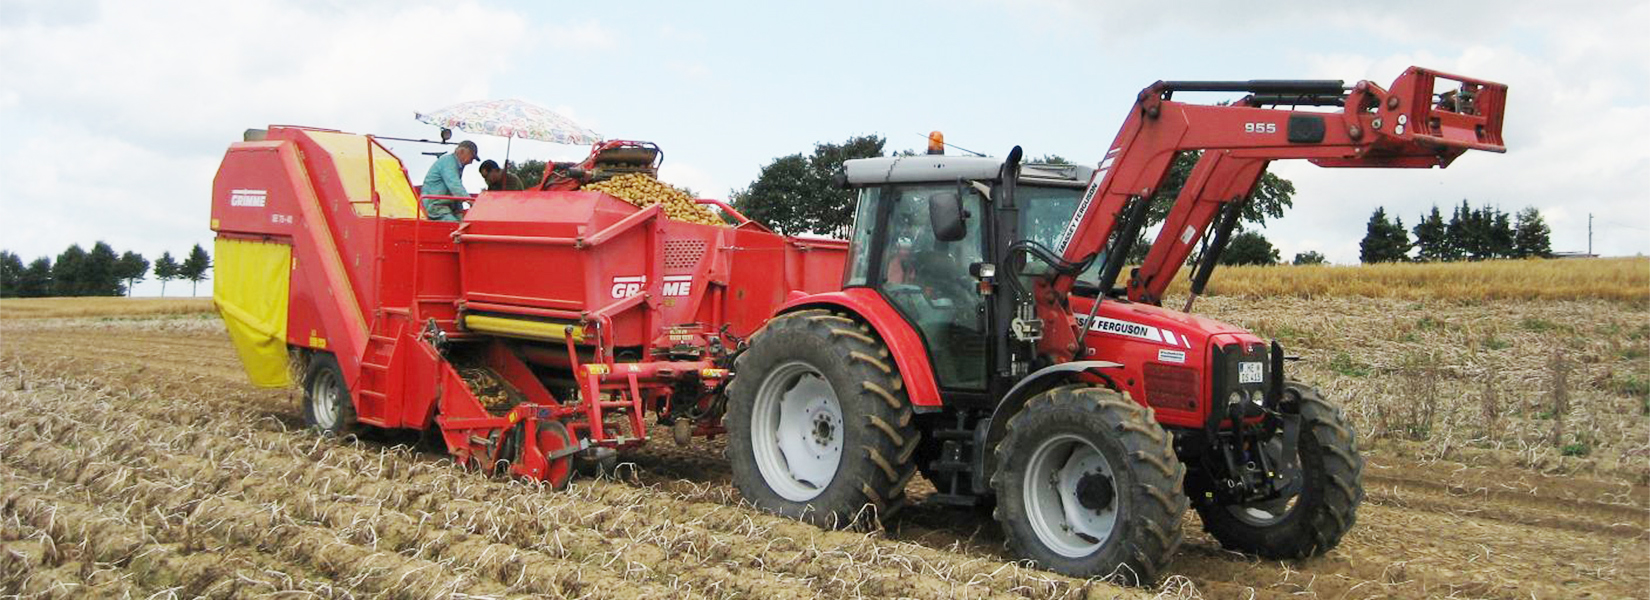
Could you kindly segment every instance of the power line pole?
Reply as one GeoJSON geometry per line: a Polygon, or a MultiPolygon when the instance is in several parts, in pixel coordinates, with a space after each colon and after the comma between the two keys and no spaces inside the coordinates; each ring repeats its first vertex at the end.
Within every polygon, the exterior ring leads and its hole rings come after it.
{"type": "Polygon", "coordinates": [[[1593,253],[1593,237],[1592,228],[1593,214],[1589,212],[1588,219],[1588,254],[1590,257],[1593,253]]]}

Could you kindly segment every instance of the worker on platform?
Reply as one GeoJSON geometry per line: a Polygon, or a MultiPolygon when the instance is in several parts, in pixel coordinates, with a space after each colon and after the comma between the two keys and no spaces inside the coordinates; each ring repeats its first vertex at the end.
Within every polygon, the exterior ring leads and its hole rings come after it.
{"type": "Polygon", "coordinates": [[[523,183],[520,177],[502,168],[493,160],[487,160],[481,163],[479,170],[490,191],[518,191],[524,189],[523,183]]]}
{"type": "Polygon", "coordinates": [[[459,221],[462,213],[461,200],[428,197],[433,196],[470,197],[462,181],[462,169],[477,158],[478,150],[474,142],[466,140],[458,143],[456,150],[439,157],[426,174],[421,191],[424,210],[430,220],[451,221],[459,221]]]}

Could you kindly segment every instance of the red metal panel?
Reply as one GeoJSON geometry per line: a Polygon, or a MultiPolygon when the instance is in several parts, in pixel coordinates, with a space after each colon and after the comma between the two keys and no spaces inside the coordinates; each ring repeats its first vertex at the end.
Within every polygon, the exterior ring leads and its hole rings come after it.
{"type": "Polygon", "coordinates": [[[874,291],[864,288],[850,288],[844,291],[810,295],[798,298],[781,306],[776,314],[809,307],[836,307],[853,314],[866,321],[889,348],[895,359],[910,400],[914,406],[933,407],[943,406],[943,402],[927,353],[920,337],[886,301],[874,291]]]}
{"type": "MultiPolygon", "coordinates": [[[[1206,372],[1209,358],[1208,351],[1211,343],[1261,343],[1260,338],[1235,326],[1199,316],[1143,304],[1108,301],[1101,305],[1096,321],[1087,327],[1085,339],[1089,354],[1083,359],[1112,361],[1122,364],[1121,368],[1109,372],[1116,384],[1138,402],[1146,403],[1154,396],[1147,366],[1182,367],[1206,372]]],[[[1199,402],[1193,407],[1173,403],[1153,405],[1159,422],[1171,426],[1201,427],[1207,414],[1209,389],[1207,377],[1199,377],[1193,393],[1199,402]]],[[[1093,299],[1073,296],[1071,300],[1073,313],[1085,318],[1092,305],[1093,299]]],[[[1175,390],[1182,396],[1187,390],[1175,390]]]]}

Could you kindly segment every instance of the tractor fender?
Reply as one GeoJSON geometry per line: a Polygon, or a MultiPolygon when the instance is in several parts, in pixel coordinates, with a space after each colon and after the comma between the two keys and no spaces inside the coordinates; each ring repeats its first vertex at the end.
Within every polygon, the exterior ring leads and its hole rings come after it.
{"type": "Polygon", "coordinates": [[[1060,363],[1041,368],[1017,382],[999,401],[984,426],[975,430],[975,468],[973,473],[975,493],[989,493],[989,480],[996,466],[994,449],[1006,434],[1008,421],[1023,408],[1032,396],[1066,383],[1075,382],[1078,375],[1099,369],[1121,368],[1122,363],[1090,360],[1060,363]]]}
{"type": "Polygon", "coordinates": [[[829,308],[846,312],[868,324],[887,347],[895,360],[909,400],[916,409],[938,409],[943,403],[926,349],[920,337],[900,315],[875,291],[864,288],[850,288],[843,291],[808,295],[793,298],[775,311],[775,315],[811,308],[829,308]]]}

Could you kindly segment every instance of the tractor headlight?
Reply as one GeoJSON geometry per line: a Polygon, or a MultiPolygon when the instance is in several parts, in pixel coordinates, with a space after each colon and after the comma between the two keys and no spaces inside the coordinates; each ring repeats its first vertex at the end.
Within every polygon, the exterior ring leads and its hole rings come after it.
{"type": "Polygon", "coordinates": [[[1229,397],[1229,404],[1235,407],[1239,406],[1243,403],[1245,396],[1241,390],[1233,390],[1229,397]]]}
{"type": "Polygon", "coordinates": [[[1250,398],[1254,405],[1264,407],[1265,405],[1265,390],[1257,389],[1251,391],[1250,398]]]}

